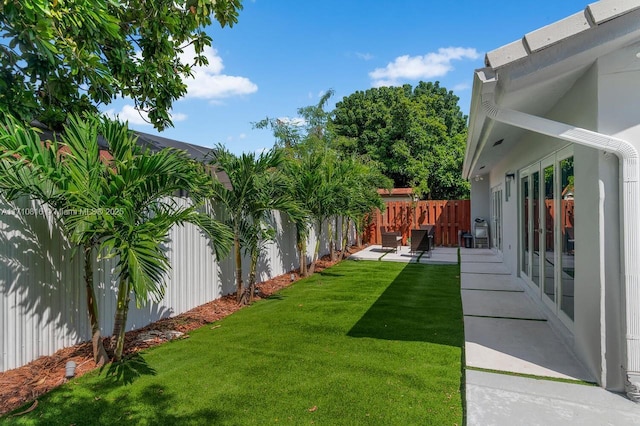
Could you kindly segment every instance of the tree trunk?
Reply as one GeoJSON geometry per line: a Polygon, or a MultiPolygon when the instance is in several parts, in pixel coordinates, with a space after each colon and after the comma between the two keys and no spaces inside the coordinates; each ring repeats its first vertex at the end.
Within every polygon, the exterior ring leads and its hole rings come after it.
{"type": "Polygon", "coordinates": [[[96,299],[93,278],[93,245],[89,244],[85,244],[84,249],[84,259],[85,279],[87,306],[91,330],[92,338],[93,354],[96,365],[101,366],[108,362],[109,358],[103,343],[100,329],[98,309],[96,299]]]}
{"type": "Polygon", "coordinates": [[[242,258],[241,253],[240,238],[238,232],[235,232],[234,237],[234,246],[235,262],[236,276],[237,302],[239,305],[242,301],[243,295],[242,266],[242,258]]]}
{"type": "Polygon", "coordinates": [[[335,251],[338,252],[342,252],[341,248],[342,244],[341,245],[341,240],[339,237],[339,231],[341,228],[338,223],[339,217],[337,214],[334,218],[334,241],[335,251]]]}
{"type": "Polygon", "coordinates": [[[299,249],[300,269],[300,275],[304,277],[306,277],[308,274],[306,258],[306,243],[305,241],[301,241],[299,245],[299,249]]]}
{"type": "MultiPolygon", "coordinates": [[[[329,242],[328,240],[329,245],[330,259],[332,262],[335,261],[335,255],[336,257],[334,242],[333,225],[331,220],[329,220],[327,225],[328,227],[328,232],[329,242]]],[[[336,231],[337,233],[337,229],[336,227],[336,231]]]]}
{"type": "Polygon", "coordinates": [[[297,230],[296,232],[297,244],[299,255],[300,269],[299,267],[300,276],[305,277],[308,275],[306,259],[306,237],[302,233],[297,230]]]}
{"type": "Polygon", "coordinates": [[[249,276],[249,287],[250,291],[249,298],[249,304],[254,302],[256,282],[257,263],[259,258],[259,250],[255,249],[257,250],[252,250],[251,256],[249,276]]]}
{"type": "Polygon", "coordinates": [[[348,249],[348,237],[349,223],[350,219],[348,217],[344,216],[342,219],[342,259],[345,259],[347,257],[348,249]]]}
{"type": "Polygon", "coordinates": [[[118,286],[118,290],[116,311],[114,321],[114,327],[113,334],[116,340],[113,360],[117,361],[121,360],[124,347],[124,343],[126,330],[126,323],[128,314],[128,310],[130,298],[130,288],[129,281],[121,279],[118,286]]]}

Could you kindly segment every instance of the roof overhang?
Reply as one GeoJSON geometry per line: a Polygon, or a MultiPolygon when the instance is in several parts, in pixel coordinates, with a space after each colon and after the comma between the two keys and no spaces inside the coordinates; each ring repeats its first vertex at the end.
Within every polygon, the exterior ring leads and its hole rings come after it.
{"type": "Polygon", "coordinates": [[[640,41],[640,0],[608,0],[591,4],[583,11],[548,26],[525,35],[522,39],[487,53],[485,60],[486,67],[475,71],[473,84],[467,145],[462,176],[467,179],[473,176],[485,174],[514,146],[525,130],[493,121],[489,118],[485,109],[488,103],[538,116],[544,116],[567,92],[574,84],[601,56],[634,43],[640,41]]]}
{"type": "MultiPolygon", "coordinates": [[[[192,159],[206,164],[207,172],[215,179],[219,180],[226,189],[231,190],[233,189],[230,179],[227,173],[215,165],[208,164],[209,160],[209,155],[213,148],[205,147],[142,132],[131,130],[137,138],[137,144],[144,148],[148,148],[151,152],[157,152],[165,148],[172,148],[185,151],[192,159]]],[[[52,131],[44,124],[34,120],[31,125],[39,130],[41,140],[53,140],[56,136],[56,132],[52,131]]],[[[98,145],[101,151],[103,157],[108,159],[112,158],[108,151],[109,148],[106,140],[100,135],[98,137],[98,145]]]]}

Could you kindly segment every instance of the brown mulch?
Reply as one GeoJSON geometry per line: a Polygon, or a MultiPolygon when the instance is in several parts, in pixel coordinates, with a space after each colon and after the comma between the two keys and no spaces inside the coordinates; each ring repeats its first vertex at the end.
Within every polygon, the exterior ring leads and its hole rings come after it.
{"type": "MultiPolygon", "coordinates": [[[[27,402],[36,400],[39,396],[66,382],[65,373],[65,364],[69,361],[74,361],[77,366],[75,372],[77,377],[98,368],[94,363],[91,342],[85,342],[58,351],[50,356],[43,356],[21,367],[0,373],[0,415],[14,410],[27,402]]],[[[165,318],[138,330],[127,332],[125,339],[124,356],[130,355],[144,349],[164,343],[167,339],[160,336],[142,341],[139,336],[152,330],[188,332],[221,319],[242,308],[236,301],[235,294],[227,295],[171,318],[165,318]]],[[[258,284],[258,291],[255,300],[265,298],[298,280],[300,276],[297,270],[258,284]],[[292,282],[291,273],[296,277],[292,282]]],[[[319,272],[333,265],[338,261],[330,261],[329,256],[325,256],[316,263],[315,272],[319,272]]],[[[353,254],[364,247],[353,247],[348,250],[348,254],[353,254]]],[[[104,338],[105,347],[109,347],[109,338],[104,338]]]]}

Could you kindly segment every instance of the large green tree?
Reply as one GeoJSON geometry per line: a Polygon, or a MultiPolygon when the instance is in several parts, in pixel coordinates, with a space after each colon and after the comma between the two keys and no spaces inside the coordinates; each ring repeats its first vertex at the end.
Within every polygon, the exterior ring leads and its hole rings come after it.
{"type": "Polygon", "coordinates": [[[317,104],[297,109],[299,118],[295,120],[276,120],[267,118],[256,124],[257,128],[271,128],[276,138],[276,146],[283,146],[288,159],[285,170],[288,177],[290,191],[308,215],[295,219],[297,234],[297,245],[300,261],[300,273],[304,276],[313,273],[318,256],[325,222],[331,258],[335,258],[336,245],[340,245],[341,252],[346,253],[347,243],[348,222],[353,220],[357,229],[362,230],[361,222],[375,208],[385,208],[376,188],[391,188],[392,184],[390,180],[381,174],[377,165],[365,156],[350,153],[346,154],[332,148],[341,145],[340,140],[351,140],[343,136],[336,136],[331,127],[333,112],[324,110],[334,92],[330,89],[321,96],[317,104]],[[314,246],[311,267],[307,268],[307,242],[311,226],[315,229],[316,242],[314,246]],[[343,241],[338,241],[339,230],[338,225],[341,216],[343,241]]]}
{"type": "Polygon", "coordinates": [[[25,122],[36,118],[55,129],[60,129],[69,112],[95,111],[98,104],[107,104],[117,96],[133,98],[137,108],[147,112],[150,120],[159,130],[172,124],[169,113],[173,102],[186,94],[185,78],[191,74],[192,66],[206,64],[208,59],[201,53],[213,40],[203,29],[215,20],[222,26],[235,24],[242,6],[240,0],[164,0],[142,1],[115,0],[4,0],[0,2],[0,111],[11,114],[25,122]],[[196,56],[186,62],[181,58],[184,48],[193,45],[196,56]]]}
{"type": "Polygon", "coordinates": [[[421,82],[414,88],[407,84],[401,87],[381,87],[353,93],[337,103],[329,126],[334,134],[333,145],[338,149],[349,154],[355,153],[366,157],[377,163],[383,173],[394,181],[395,187],[414,187],[421,196],[437,199],[452,199],[468,197],[469,185],[461,176],[467,130],[466,119],[458,105],[459,98],[436,83],[421,82]]]}

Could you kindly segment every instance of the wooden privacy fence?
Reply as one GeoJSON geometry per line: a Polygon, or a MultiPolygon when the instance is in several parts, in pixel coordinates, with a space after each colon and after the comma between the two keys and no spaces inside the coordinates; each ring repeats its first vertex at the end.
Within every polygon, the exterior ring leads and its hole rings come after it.
{"type": "Polygon", "coordinates": [[[406,245],[412,229],[417,229],[422,225],[435,225],[435,244],[439,246],[458,246],[458,231],[467,231],[471,229],[470,208],[470,200],[437,201],[427,200],[418,202],[404,201],[387,202],[385,211],[376,210],[373,214],[371,225],[365,230],[364,241],[370,244],[381,244],[380,227],[385,226],[388,231],[401,231],[403,240],[402,244],[406,245]]]}

